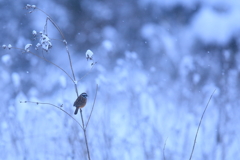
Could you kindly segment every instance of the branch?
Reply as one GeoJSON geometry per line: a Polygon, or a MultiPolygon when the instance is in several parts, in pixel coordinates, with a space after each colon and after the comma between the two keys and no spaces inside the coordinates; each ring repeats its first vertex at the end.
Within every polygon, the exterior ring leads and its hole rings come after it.
{"type": "MultiPolygon", "coordinates": [[[[83,129],[83,126],[72,116],[67,112],[61,108],[53,104],[49,103],[36,102],[32,101],[20,101],[20,103],[33,103],[38,105],[39,104],[46,105],[50,105],[55,107],[59,109],[65,113],[75,121],[76,121],[79,126],[83,129]]],[[[62,108],[62,105],[61,106],[62,108]]]]}
{"type": "Polygon", "coordinates": [[[76,81],[78,82],[84,78],[89,74],[90,74],[91,70],[93,67],[93,65],[92,65],[89,71],[78,80],[76,81]]]}
{"type": "Polygon", "coordinates": [[[61,35],[64,43],[65,45],[66,51],[68,55],[70,66],[73,78],[73,81],[75,89],[77,96],[77,97],[79,96],[77,87],[76,80],[72,64],[71,56],[69,51],[68,49],[67,42],[63,34],[63,33],[60,28],[48,14],[39,8],[36,7],[36,9],[37,9],[42,12],[47,16],[46,23],[46,24],[44,28],[45,32],[47,29],[47,22],[48,20],[54,25],[61,35]]]}
{"type": "MultiPolygon", "coordinates": [[[[37,6],[36,9],[37,9],[46,15],[47,17],[46,23],[47,23],[47,20],[51,21],[53,25],[54,25],[61,35],[64,40],[65,38],[62,31],[61,30],[58,26],[48,14],[39,8],[37,6]]],[[[46,24],[44,28],[45,30],[46,28],[46,24]]]]}
{"type": "MultiPolygon", "coordinates": [[[[55,66],[64,72],[70,79],[74,84],[74,81],[70,75],[62,68],[56,64],[48,60],[44,57],[42,57],[38,55],[37,54],[30,51],[28,52],[26,52],[31,54],[35,56],[36,56],[41,59],[42,59],[47,62],[55,66]]],[[[24,51],[25,53],[25,49],[13,47],[14,49],[18,49],[24,51]]]]}

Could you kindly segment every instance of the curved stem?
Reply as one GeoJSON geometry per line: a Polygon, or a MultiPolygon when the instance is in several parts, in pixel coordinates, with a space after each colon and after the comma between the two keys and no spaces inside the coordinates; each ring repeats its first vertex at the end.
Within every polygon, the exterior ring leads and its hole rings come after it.
{"type": "Polygon", "coordinates": [[[98,89],[98,85],[97,83],[96,90],[96,91],[93,104],[92,107],[90,114],[90,115],[86,124],[86,129],[87,127],[92,114],[94,108],[97,95],[98,89]]]}
{"type": "Polygon", "coordinates": [[[67,112],[61,108],[53,104],[49,103],[36,102],[32,101],[20,101],[20,103],[33,103],[38,105],[39,104],[46,105],[50,105],[55,107],[59,109],[65,113],[69,116],[75,121],[76,121],[79,126],[83,129],[83,126],[72,116],[67,112]]]}
{"type": "MultiPolygon", "coordinates": [[[[63,43],[65,44],[66,51],[68,55],[70,66],[74,82],[75,92],[76,90],[77,97],[79,96],[77,87],[76,80],[72,64],[71,57],[70,53],[68,49],[67,43],[63,43]]],[[[47,25],[47,22],[48,20],[54,25],[61,35],[63,40],[64,41],[66,42],[65,38],[61,30],[58,26],[48,14],[39,8],[35,8],[37,9],[44,13],[44,14],[48,16],[46,22],[47,25]]],[[[46,26],[45,24],[45,29],[46,27],[46,26]]]]}
{"type": "MultiPolygon", "coordinates": [[[[47,62],[55,66],[64,72],[70,79],[74,84],[74,81],[70,75],[62,68],[56,64],[48,60],[44,57],[42,57],[38,55],[37,54],[30,51],[28,52],[26,52],[31,54],[35,56],[36,56],[41,59],[42,59],[47,62]]],[[[24,51],[25,53],[25,50],[21,48],[12,47],[15,49],[18,49],[24,51]]]]}
{"type": "Polygon", "coordinates": [[[70,66],[72,73],[74,81],[75,90],[78,98],[78,95],[79,97],[77,86],[75,75],[73,69],[71,58],[71,56],[67,46],[67,44],[65,44],[66,50],[67,51],[69,60],[70,66]]]}
{"type": "Polygon", "coordinates": [[[48,14],[39,8],[36,7],[36,9],[37,9],[42,12],[47,16],[47,20],[50,20],[52,23],[54,25],[61,35],[64,40],[65,38],[60,28],[59,26],[58,28],[58,26],[52,19],[48,14]]]}
{"type": "Polygon", "coordinates": [[[90,74],[91,70],[93,66],[91,66],[90,71],[89,71],[78,80],[76,81],[78,82],[89,74],[90,74]]]}
{"type": "Polygon", "coordinates": [[[191,154],[189,160],[193,159],[192,158],[193,153],[194,151],[197,138],[198,134],[201,124],[203,117],[208,106],[211,100],[214,93],[215,93],[216,89],[215,89],[211,95],[205,108],[203,112],[199,123],[195,137],[193,146],[191,154]]]}

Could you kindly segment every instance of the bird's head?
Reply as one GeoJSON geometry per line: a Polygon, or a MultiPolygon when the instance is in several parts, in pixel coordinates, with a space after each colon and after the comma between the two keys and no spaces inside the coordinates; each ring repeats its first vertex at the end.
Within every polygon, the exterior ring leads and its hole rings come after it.
{"type": "Polygon", "coordinates": [[[82,97],[87,98],[88,96],[85,92],[81,94],[82,97]]]}

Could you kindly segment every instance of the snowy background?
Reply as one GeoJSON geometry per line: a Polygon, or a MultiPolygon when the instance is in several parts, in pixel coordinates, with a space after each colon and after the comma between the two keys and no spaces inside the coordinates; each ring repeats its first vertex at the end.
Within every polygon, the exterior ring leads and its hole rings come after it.
{"type": "MultiPolygon", "coordinates": [[[[236,0],[140,0],[136,1],[118,0],[78,0],[8,1],[1,0],[0,4],[1,20],[1,44],[11,44],[15,47],[22,48],[29,43],[35,45],[39,41],[33,39],[32,30],[42,31],[47,16],[37,10],[31,14],[23,8],[27,4],[34,4],[49,14],[61,28],[68,42],[70,52],[72,56],[73,67],[78,80],[90,70],[90,62],[85,59],[85,53],[90,48],[94,53],[94,59],[98,63],[91,69],[91,73],[78,83],[78,90],[89,94],[88,104],[83,110],[84,120],[89,117],[97,83],[99,86],[98,95],[93,113],[87,131],[91,157],[94,160],[130,160],[163,159],[163,147],[166,160],[180,160],[189,159],[195,135],[200,118],[210,96],[216,88],[216,91],[203,119],[192,160],[233,160],[240,159],[240,113],[239,109],[240,99],[240,22],[240,1],[236,0]]],[[[18,102],[26,100],[51,103],[59,106],[63,103],[63,109],[80,121],[80,116],[73,115],[74,110],[73,103],[77,97],[72,81],[58,68],[30,54],[15,49],[7,50],[1,50],[0,76],[1,80],[0,135],[0,159],[10,160],[14,159],[25,160],[60,159],[58,160],[86,159],[86,149],[82,130],[70,117],[58,109],[48,105],[24,104],[18,102]]],[[[53,48],[49,52],[44,54],[47,58],[62,67],[71,75],[67,54],[56,29],[49,24],[49,35],[52,39],[53,48]]],[[[33,45],[32,52],[41,55],[41,50],[35,51],[33,45]]]]}

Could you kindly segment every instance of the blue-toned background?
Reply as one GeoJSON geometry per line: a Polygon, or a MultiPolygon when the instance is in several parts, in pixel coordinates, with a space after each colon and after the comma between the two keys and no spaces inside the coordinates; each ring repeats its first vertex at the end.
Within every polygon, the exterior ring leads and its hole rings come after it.
{"type": "MultiPolygon", "coordinates": [[[[240,84],[240,0],[140,0],[136,1],[122,0],[78,0],[8,1],[1,0],[0,4],[1,44],[10,44],[14,47],[23,48],[27,44],[33,44],[31,51],[39,55],[43,54],[48,59],[60,66],[71,75],[68,58],[65,48],[56,29],[48,22],[48,31],[53,47],[48,53],[33,50],[39,40],[33,40],[32,30],[42,31],[46,20],[46,15],[37,10],[30,14],[24,8],[26,4],[34,4],[51,16],[62,30],[66,38],[71,55],[75,74],[78,80],[91,70],[89,74],[78,82],[78,90],[89,94],[88,104],[83,110],[85,122],[90,113],[97,83],[99,86],[98,95],[95,106],[87,131],[90,153],[93,160],[148,160],[152,159],[159,160],[164,159],[163,152],[166,160],[180,160],[189,159],[197,128],[203,111],[212,92],[216,89],[202,122],[199,132],[193,156],[193,160],[233,160],[240,159],[240,126],[239,90],[240,84]],[[98,63],[91,69],[91,62],[86,60],[85,53],[89,48],[94,54],[94,59],[98,63]]],[[[70,117],[60,110],[48,105],[24,104],[18,102],[26,100],[51,103],[59,106],[63,103],[63,109],[75,117],[80,123],[80,115],[75,116],[73,104],[76,98],[76,94],[73,83],[64,72],[52,65],[28,53],[15,49],[1,49],[0,70],[0,159],[36,160],[57,159],[61,160],[82,159],[87,159],[85,143],[82,129],[70,117]]]]}

